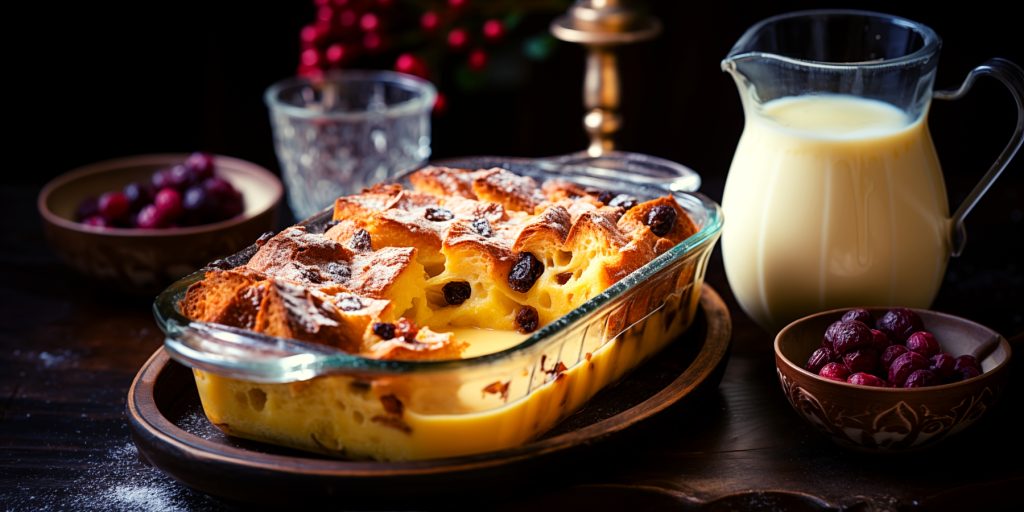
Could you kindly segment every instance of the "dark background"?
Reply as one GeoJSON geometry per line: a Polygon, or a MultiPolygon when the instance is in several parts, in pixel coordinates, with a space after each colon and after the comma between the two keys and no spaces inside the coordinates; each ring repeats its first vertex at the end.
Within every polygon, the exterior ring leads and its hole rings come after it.
{"type": "MultiPolygon", "coordinates": [[[[19,70],[8,98],[16,113],[14,153],[29,157],[28,164],[2,173],[4,185],[37,188],[56,175],[83,164],[130,154],[203,150],[239,157],[278,170],[262,93],[270,83],[293,74],[298,60],[298,29],[315,17],[311,1],[266,3],[223,2],[41,3],[7,20],[26,29],[7,49],[10,70],[19,70]]],[[[662,0],[647,3],[666,28],[658,40],[622,49],[621,63],[625,125],[618,141],[622,149],[648,153],[685,163],[703,174],[705,193],[720,200],[724,178],[744,121],[733,81],[719,70],[719,61],[746,28],[762,18],[785,11],[826,6],[815,2],[762,1],[755,4],[734,1],[692,2],[662,0]]],[[[581,124],[582,48],[560,42],[549,59],[524,66],[515,85],[496,84],[469,94],[441,84],[450,97],[448,113],[434,122],[434,157],[486,154],[541,156],[581,150],[587,144],[581,124]]],[[[941,310],[944,303],[973,304],[973,311],[956,311],[1010,334],[1024,330],[1024,304],[1022,163],[1015,162],[967,221],[971,240],[963,258],[951,260],[947,281],[934,307],[941,310]]],[[[995,81],[983,79],[965,101],[935,104],[930,122],[946,175],[952,211],[1004,146],[1015,121],[1011,98],[995,81]]],[[[930,2],[917,6],[891,2],[862,2],[855,7],[890,12],[929,24],[944,40],[937,84],[941,89],[958,85],[970,68],[995,55],[1024,63],[1022,27],[1006,2],[970,2],[949,10],[930,2]]],[[[721,290],[721,265],[716,256],[709,279],[721,290]]],[[[525,31],[542,31],[548,20],[540,19],[521,27],[525,31]]]]}

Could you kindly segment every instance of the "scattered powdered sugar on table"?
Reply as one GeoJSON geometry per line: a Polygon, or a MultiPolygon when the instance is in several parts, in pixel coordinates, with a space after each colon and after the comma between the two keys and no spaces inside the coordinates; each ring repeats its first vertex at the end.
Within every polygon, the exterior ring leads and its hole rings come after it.
{"type": "Polygon", "coordinates": [[[6,503],[0,492],[0,511],[13,511],[28,510],[41,512],[74,511],[147,512],[208,511],[228,509],[228,505],[180,484],[159,470],[148,465],[140,459],[136,448],[130,440],[92,455],[81,467],[81,475],[67,488],[55,489],[48,493],[39,493],[12,503],[6,503]]]}

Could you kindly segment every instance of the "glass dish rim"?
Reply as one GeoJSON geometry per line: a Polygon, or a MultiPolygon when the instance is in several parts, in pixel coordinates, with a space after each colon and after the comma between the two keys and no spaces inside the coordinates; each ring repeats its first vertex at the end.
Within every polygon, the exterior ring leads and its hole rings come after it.
{"type": "MultiPolygon", "coordinates": [[[[288,371],[283,362],[290,359],[296,364],[315,366],[314,375],[330,373],[395,374],[455,370],[493,364],[525,354],[547,342],[553,343],[559,339],[558,333],[571,331],[579,322],[584,321],[593,313],[643,285],[650,277],[698,252],[702,248],[714,242],[721,233],[723,218],[720,205],[702,193],[677,191],[660,188],[660,192],[678,197],[688,197],[701,207],[706,217],[703,226],[695,233],[562,317],[539,329],[520,343],[501,351],[463,359],[417,361],[403,360],[381,360],[343,352],[332,347],[317,352],[315,344],[248,331],[241,334],[233,328],[204,328],[211,330],[275,342],[291,342],[307,345],[313,350],[306,354],[298,354],[272,359],[276,368],[293,373],[301,370],[295,369],[288,371]]],[[[158,326],[165,334],[164,346],[175,360],[181,357],[200,360],[198,351],[182,344],[173,343],[173,338],[188,329],[197,329],[192,325],[213,326],[218,325],[192,321],[181,315],[177,308],[177,300],[189,286],[203,278],[206,269],[201,269],[171,284],[159,294],[153,304],[153,310],[158,326]]],[[[268,364],[254,361],[220,360],[214,366],[227,370],[260,371],[253,367],[268,364]]],[[[330,210],[325,210],[298,223],[302,225],[320,220],[321,216],[330,215],[330,210]]],[[[464,157],[445,160],[449,162],[476,160],[481,161],[492,157],[464,157]]],[[[391,177],[390,182],[397,182],[413,170],[391,177]]],[[[503,159],[525,163],[533,159],[503,159]]],[[[551,173],[539,165],[536,171],[551,173]]]]}
{"type": "Polygon", "coordinates": [[[399,86],[415,93],[415,97],[388,106],[380,112],[362,111],[338,111],[318,112],[287,103],[280,99],[280,93],[288,88],[305,85],[314,85],[316,81],[305,77],[292,77],[283,79],[274,83],[267,88],[264,94],[264,102],[272,112],[282,112],[293,118],[304,119],[324,119],[352,121],[380,118],[394,118],[422,113],[432,108],[437,96],[437,89],[431,82],[415,76],[388,70],[345,70],[344,73],[334,72],[324,75],[322,82],[378,81],[399,86]]]}

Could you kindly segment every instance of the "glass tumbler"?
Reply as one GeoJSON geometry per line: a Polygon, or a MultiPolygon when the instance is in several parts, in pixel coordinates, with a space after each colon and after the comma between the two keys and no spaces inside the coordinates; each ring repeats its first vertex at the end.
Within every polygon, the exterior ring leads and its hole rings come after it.
{"type": "Polygon", "coordinates": [[[306,218],[329,206],[339,196],[353,193],[425,162],[430,154],[430,115],[437,92],[431,83],[413,76],[387,71],[360,71],[344,70],[318,79],[290,78],[272,85],[265,93],[265,101],[269,108],[276,152],[280,163],[291,209],[298,219],[306,218]]]}

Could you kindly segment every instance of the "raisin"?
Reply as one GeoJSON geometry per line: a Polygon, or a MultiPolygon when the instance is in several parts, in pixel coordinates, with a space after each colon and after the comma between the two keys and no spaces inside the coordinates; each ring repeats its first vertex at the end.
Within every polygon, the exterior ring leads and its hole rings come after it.
{"type": "Polygon", "coordinates": [[[652,208],[646,216],[645,224],[648,225],[653,233],[658,236],[664,236],[668,234],[674,226],[677,219],[677,212],[672,207],[665,205],[659,205],[652,208]]]}
{"type": "Polygon", "coordinates": [[[458,305],[464,303],[471,295],[471,286],[466,281],[453,281],[445,284],[442,289],[446,303],[450,305],[458,305]]]}
{"type": "Polygon", "coordinates": [[[616,196],[610,192],[606,191],[601,191],[597,196],[598,201],[607,205],[616,196]]]}
{"type": "Polygon", "coordinates": [[[518,332],[525,334],[535,331],[539,325],[539,316],[537,310],[530,306],[523,306],[516,314],[515,320],[518,327],[518,332]]]}
{"type": "Polygon", "coordinates": [[[350,242],[350,248],[354,250],[362,252],[371,250],[372,248],[370,233],[364,229],[358,229],[353,235],[350,242]]]}
{"type": "Polygon", "coordinates": [[[573,272],[564,272],[556,275],[555,277],[556,281],[559,285],[563,285],[567,283],[573,276],[573,272]]]}
{"type": "Polygon", "coordinates": [[[333,277],[335,281],[347,281],[351,276],[351,271],[349,267],[343,264],[336,262],[329,262],[324,269],[333,277]]]}
{"type": "Polygon", "coordinates": [[[358,297],[352,296],[348,296],[340,299],[337,304],[339,308],[343,311],[355,311],[363,308],[364,307],[361,301],[358,297]]]}
{"type": "Polygon", "coordinates": [[[471,226],[474,230],[478,234],[485,237],[489,237],[493,236],[494,232],[490,224],[487,219],[480,217],[482,218],[477,218],[472,221],[471,226]]]}
{"type": "Polygon", "coordinates": [[[436,222],[442,222],[452,220],[454,217],[453,213],[449,210],[442,208],[427,207],[425,213],[425,219],[436,222]]]}
{"type": "Polygon", "coordinates": [[[395,325],[391,323],[376,322],[372,326],[372,330],[374,334],[385,340],[391,339],[395,337],[395,325]]]}
{"type": "Polygon", "coordinates": [[[313,284],[320,284],[323,280],[320,272],[313,268],[309,267],[303,267],[300,271],[302,278],[309,282],[313,284]]]}
{"type": "Polygon", "coordinates": [[[542,274],[544,270],[543,264],[532,254],[528,253],[521,253],[508,276],[508,281],[510,288],[518,292],[524,293],[528,291],[542,274]]]}
{"type": "Polygon", "coordinates": [[[634,207],[639,204],[638,200],[634,197],[629,195],[623,194],[619,194],[606,203],[608,206],[617,207],[621,207],[628,210],[634,207]]]}

